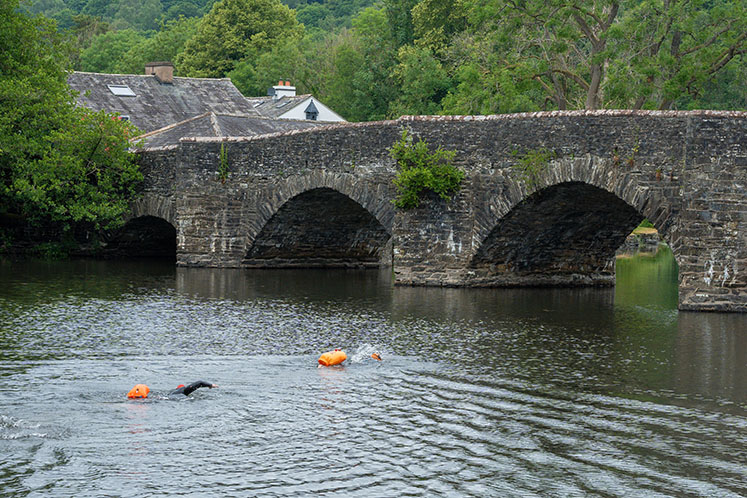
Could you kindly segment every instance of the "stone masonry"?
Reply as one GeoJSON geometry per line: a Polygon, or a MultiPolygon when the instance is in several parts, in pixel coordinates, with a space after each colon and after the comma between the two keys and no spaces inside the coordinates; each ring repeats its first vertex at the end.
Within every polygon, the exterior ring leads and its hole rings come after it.
{"type": "Polygon", "coordinates": [[[246,138],[184,139],[179,146],[142,151],[141,160],[146,178],[144,195],[134,206],[133,215],[162,217],[177,229],[177,264],[187,266],[233,267],[370,266],[393,264],[396,285],[472,286],[605,285],[614,284],[614,252],[644,216],[651,221],[671,247],[679,265],[679,307],[684,310],[747,311],[747,113],[719,111],[564,111],[492,116],[404,117],[394,121],[338,125],[246,138]],[[393,208],[395,164],[387,150],[400,136],[404,127],[433,146],[456,151],[456,164],[467,173],[461,189],[449,202],[431,196],[416,209],[405,211],[393,208]],[[531,182],[515,167],[522,156],[541,149],[553,152],[551,158],[539,167],[531,182]],[[221,145],[227,154],[227,175],[220,172],[221,145]]]}

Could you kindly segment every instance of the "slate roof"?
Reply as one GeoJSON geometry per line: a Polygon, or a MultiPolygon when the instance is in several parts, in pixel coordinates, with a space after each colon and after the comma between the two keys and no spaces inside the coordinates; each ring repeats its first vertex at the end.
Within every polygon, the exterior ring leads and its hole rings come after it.
{"type": "Polygon", "coordinates": [[[80,93],[77,100],[79,105],[95,110],[105,110],[129,117],[130,121],[144,132],[154,131],[206,113],[231,114],[250,116],[260,116],[253,106],[238,90],[229,79],[191,78],[174,77],[172,84],[162,84],[152,75],[129,75],[74,72],[68,76],[68,83],[72,88],[80,93]],[[134,97],[120,96],[114,95],[107,85],[126,85],[135,93],[134,97]]]}
{"type": "Polygon", "coordinates": [[[291,109],[307,100],[313,97],[310,94],[291,96],[284,96],[276,100],[271,96],[246,98],[251,105],[254,111],[263,116],[273,118],[277,118],[291,109]]]}
{"type": "Polygon", "coordinates": [[[327,124],[314,121],[288,120],[283,120],[261,117],[255,115],[219,114],[208,112],[145,134],[140,137],[144,142],[141,147],[148,149],[178,144],[180,139],[186,137],[238,137],[272,133],[321,126],[327,124]]]}

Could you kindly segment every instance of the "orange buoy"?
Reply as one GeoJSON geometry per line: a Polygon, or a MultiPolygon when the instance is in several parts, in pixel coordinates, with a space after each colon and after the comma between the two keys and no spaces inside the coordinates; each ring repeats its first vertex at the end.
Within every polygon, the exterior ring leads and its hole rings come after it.
{"type": "Polygon", "coordinates": [[[338,349],[336,349],[333,351],[327,352],[321,355],[319,359],[318,358],[318,363],[323,366],[330,366],[337,365],[341,363],[347,359],[345,352],[338,349]]]}
{"type": "Polygon", "coordinates": [[[137,384],[128,392],[127,397],[131,399],[143,398],[147,398],[150,390],[148,386],[144,384],[137,384]]]}
{"type": "Polygon", "coordinates": [[[374,353],[370,356],[374,359],[378,361],[382,361],[382,360],[381,356],[377,353],[374,353]]]}

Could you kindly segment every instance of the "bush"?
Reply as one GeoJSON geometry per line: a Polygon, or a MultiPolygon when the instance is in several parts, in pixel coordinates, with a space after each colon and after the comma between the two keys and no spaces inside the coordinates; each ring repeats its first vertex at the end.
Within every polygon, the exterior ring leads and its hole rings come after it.
{"type": "Polygon", "coordinates": [[[420,139],[415,144],[407,130],[403,130],[401,138],[392,147],[390,153],[397,162],[399,170],[394,180],[398,193],[397,197],[393,202],[399,208],[407,209],[419,206],[422,194],[427,191],[433,192],[445,200],[449,200],[452,194],[458,190],[464,177],[464,172],[452,165],[455,151],[446,151],[440,147],[433,152],[430,151],[426,142],[420,139]]]}

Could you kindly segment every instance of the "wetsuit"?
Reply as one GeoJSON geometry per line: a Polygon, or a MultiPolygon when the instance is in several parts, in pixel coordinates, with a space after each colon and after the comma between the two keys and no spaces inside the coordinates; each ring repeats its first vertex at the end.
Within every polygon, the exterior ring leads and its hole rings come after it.
{"type": "Polygon", "coordinates": [[[186,396],[190,394],[197,389],[203,387],[208,387],[212,388],[213,384],[200,380],[185,386],[179,387],[169,394],[183,394],[186,396]]]}

